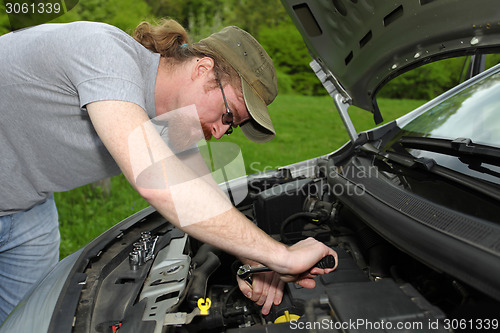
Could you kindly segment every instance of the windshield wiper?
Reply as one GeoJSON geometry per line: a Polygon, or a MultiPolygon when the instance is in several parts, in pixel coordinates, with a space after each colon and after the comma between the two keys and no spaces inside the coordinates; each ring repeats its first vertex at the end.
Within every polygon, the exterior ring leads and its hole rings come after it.
{"type": "Polygon", "coordinates": [[[449,139],[443,139],[424,137],[412,137],[404,136],[398,141],[403,147],[429,151],[460,157],[463,162],[468,164],[475,163],[486,163],[500,166],[500,148],[473,143],[470,138],[458,138],[453,140],[449,139]]]}
{"type": "Polygon", "coordinates": [[[438,165],[434,159],[422,157],[417,158],[407,153],[407,155],[394,152],[381,151],[370,143],[366,143],[360,147],[360,150],[366,153],[373,154],[379,159],[386,161],[394,162],[408,168],[414,168],[427,171],[469,188],[475,190],[496,200],[500,200],[500,192],[497,186],[484,181],[475,179],[471,177],[438,165]]]}

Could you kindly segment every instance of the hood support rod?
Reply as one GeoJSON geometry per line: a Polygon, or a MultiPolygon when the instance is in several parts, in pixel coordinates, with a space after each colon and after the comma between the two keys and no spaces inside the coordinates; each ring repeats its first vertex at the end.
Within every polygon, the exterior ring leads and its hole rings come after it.
{"type": "Polygon", "coordinates": [[[352,99],[343,88],[338,81],[329,70],[323,69],[321,65],[314,59],[310,64],[310,66],[313,70],[329,94],[332,98],[344,125],[347,131],[352,143],[356,142],[358,135],[350,118],[347,111],[348,107],[352,105],[352,99]]]}

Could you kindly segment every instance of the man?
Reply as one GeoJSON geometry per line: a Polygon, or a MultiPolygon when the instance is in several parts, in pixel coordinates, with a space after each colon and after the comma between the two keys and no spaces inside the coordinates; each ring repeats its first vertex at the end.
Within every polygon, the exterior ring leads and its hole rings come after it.
{"type": "MultiPolygon", "coordinates": [[[[145,186],[138,181],[144,174],[138,175],[134,161],[141,152],[130,139],[137,133],[144,133],[149,156],[173,156],[170,148],[146,130],[151,119],[194,104],[205,139],[220,138],[239,125],[247,137],[258,142],[270,140],[275,134],[267,109],[277,93],[276,74],[270,58],[257,41],[246,32],[235,27],[229,27],[197,43],[187,44],[187,34],[176,21],[166,20],[156,27],[144,22],[137,28],[133,38],[117,28],[101,23],[82,22],[43,25],[0,36],[0,157],[0,280],[0,323],[4,319],[31,286],[57,262],[59,242],[57,215],[52,193],[71,189],[122,172],[136,190],[168,220],[199,240],[216,246],[239,257],[244,261],[268,266],[275,272],[256,276],[252,286],[243,281],[237,281],[245,295],[263,306],[262,313],[268,313],[271,306],[281,301],[283,284],[291,280],[307,288],[315,287],[312,276],[332,271],[311,267],[324,256],[337,254],[322,243],[309,239],[288,247],[272,239],[250,222],[222,197],[209,182],[200,178],[191,183],[187,193],[190,205],[202,212],[193,223],[182,223],[171,186],[175,179],[147,173],[150,182],[164,181],[168,185],[163,188],[145,186]]],[[[191,171],[177,159],[160,158],[162,172],[188,179],[191,171]]]]}

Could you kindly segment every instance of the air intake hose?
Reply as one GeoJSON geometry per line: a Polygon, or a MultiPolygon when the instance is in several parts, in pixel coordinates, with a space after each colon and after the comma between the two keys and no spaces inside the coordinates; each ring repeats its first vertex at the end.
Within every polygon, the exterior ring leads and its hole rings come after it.
{"type": "Polygon", "coordinates": [[[203,245],[192,260],[192,263],[195,268],[191,277],[190,288],[187,295],[187,301],[191,309],[197,308],[198,299],[205,298],[207,287],[208,278],[217,270],[221,263],[219,258],[215,253],[217,250],[211,246],[207,245],[203,245]]]}

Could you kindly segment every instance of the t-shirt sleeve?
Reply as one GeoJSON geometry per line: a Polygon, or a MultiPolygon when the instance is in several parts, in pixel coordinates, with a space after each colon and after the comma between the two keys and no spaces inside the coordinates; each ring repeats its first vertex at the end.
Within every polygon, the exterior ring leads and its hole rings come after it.
{"type": "Polygon", "coordinates": [[[87,104],[98,101],[113,100],[125,101],[134,103],[146,110],[144,93],[143,88],[134,83],[122,78],[102,77],[97,77],[99,78],[90,79],[78,84],[77,89],[80,99],[80,107],[84,108],[87,104]]]}
{"type": "Polygon", "coordinates": [[[110,26],[104,28],[96,29],[95,33],[87,33],[78,40],[79,50],[71,55],[71,79],[77,91],[80,101],[80,108],[92,102],[107,100],[117,100],[135,103],[146,110],[145,91],[146,84],[140,68],[135,41],[128,35],[122,31],[110,26]]]}

